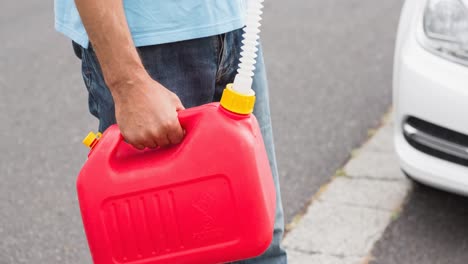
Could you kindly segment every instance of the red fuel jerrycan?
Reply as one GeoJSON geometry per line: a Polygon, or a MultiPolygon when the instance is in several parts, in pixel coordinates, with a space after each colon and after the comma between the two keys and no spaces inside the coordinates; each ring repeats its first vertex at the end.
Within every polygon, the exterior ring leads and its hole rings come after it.
{"type": "Polygon", "coordinates": [[[125,143],[117,126],[108,128],[100,139],[93,142],[89,157],[78,177],[77,188],[82,217],[91,253],[95,264],[114,264],[123,263],[146,264],[216,264],[255,257],[263,253],[272,241],[276,196],[266,151],[256,118],[250,114],[234,114],[216,103],[212,103],[179,112],[179,119],[186,132],[183,142],[171,147],[140,151],[125,143]]]}

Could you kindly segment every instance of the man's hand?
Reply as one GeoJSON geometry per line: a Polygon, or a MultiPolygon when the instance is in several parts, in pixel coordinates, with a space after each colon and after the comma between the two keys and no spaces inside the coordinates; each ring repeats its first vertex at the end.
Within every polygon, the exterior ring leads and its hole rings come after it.
{"type": "Polygon", "coordinates": [[[147,147],[151,148],[179,143],[183,136],[183,131],[178,121],[177,111],[184,109],[178,97],[150,77],[145,70],[132,40],[126,19],[122,1],[110,0],[75,0],[76,5],[99,61],[105,81],[111,92],[114,100],[116,112],[116,119],[122,134],[127,142],[139,149],[147,147]]]}
{"type": "Polygon", "coordinates": [[[154,80],[149,76],[144,76],[141,78],[137,78],[117,84],[112,89],[116,112],[116,120],[122,134],[126,141],[138,149],[144,149],[145,147],[154,148],[159,146],[162,147],[172,144],[178,144],[183,139],[184,133],[178,119],[177,111],[185,109],[176,95],[154,80]]]}

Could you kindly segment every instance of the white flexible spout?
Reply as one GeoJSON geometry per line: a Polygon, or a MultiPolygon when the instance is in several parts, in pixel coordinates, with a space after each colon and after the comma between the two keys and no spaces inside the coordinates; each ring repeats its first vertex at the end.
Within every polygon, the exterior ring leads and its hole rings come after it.
{"type": "Polygon", "coordinates": [[[257,49],[260,30],[260,23],[263,5],[264,0],[248,0],[246,20],[246,25],[244,28],[243,39],[242,43],[243,43],[239,67],[233,85],[233,89],[239,93],[247,95],[251,95],[255,92],[251,89],[252,85],[254,72],[258,48],[257,49]]]}

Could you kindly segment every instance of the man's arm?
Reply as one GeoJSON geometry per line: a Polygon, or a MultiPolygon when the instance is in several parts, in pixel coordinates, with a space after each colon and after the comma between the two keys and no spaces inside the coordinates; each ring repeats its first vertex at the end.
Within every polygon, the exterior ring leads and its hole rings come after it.
{"type": "Polygon", "coordinates": [[[126,20],[122,0],[75,0],[79,13],[99,61],[105,81],[111,92],[114,100],[116,112],[116,119],[122,134],[128,142],[138,148],[162,146],[179,143],[183,136],[183,131],[177,119],[177,111],[184,109],[178,97],[150,77],[144,68],[133,42],[126,20]]]}

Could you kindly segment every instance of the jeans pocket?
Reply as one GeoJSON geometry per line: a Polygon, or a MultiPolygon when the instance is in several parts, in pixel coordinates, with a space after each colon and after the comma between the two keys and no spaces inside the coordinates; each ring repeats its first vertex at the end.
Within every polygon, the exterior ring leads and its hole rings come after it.
{"type": "Polygon", "coordinates": [[[225,46],[226,34],[221,34],[217,36],[218,40],[218,62],[217,60],[218,66],[223,62],[224,56],[225,46]]]}
{"type": "Polygon", "coordinates": [[[82,58],[82,66],[81,64],[82,75],[83,79],[88,90],[89,91],[92,84],[92,67],[90,66],[88,56],[84,50],[81,54],[82,58]]]}
{"type": "Polygon", "coordinates": [[[95,116],[99,118],[99,104],[97,100],[96,93],[94,85],[95,85],[94,76],[94,69],[91,56],[90,51],[85,49],[80,46],[81,51],[81,55],[82,65],[81,64],[82,72],[82,76],[86,87],[88,91],[88,105],[90,113],[95,116]]]}
{"type": "Polygon", "coordinates": [[[72,44],[73,50],[77,58],[82,59],[82,47],[78,44],[76,42],[72,41],[72,44]]]}

